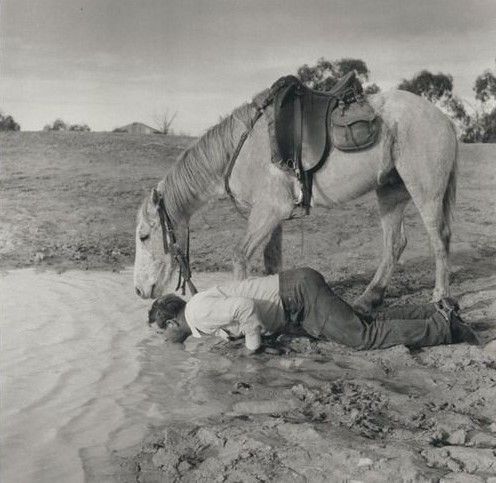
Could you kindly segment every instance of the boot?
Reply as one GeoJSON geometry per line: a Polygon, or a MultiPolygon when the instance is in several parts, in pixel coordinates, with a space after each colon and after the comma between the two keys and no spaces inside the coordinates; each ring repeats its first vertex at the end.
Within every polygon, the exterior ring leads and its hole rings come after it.
{"type": "Polygon", "coordinates": [[[465,342],[470,345],[474,345],[478,346],[482,344],[476,332],[460,318],[457,314],[453,314],[450,323],[451,327],[452,339],[453,343],[460,343],[465,342]]]}
{"type": "Polygon", "coordinates": [[[465,323],[459,314],[459,306],[457,302],[450,298],[444,298],[435,304],[436,309],[450,324],[452,339],[452,343],[461,343],[465,342],[471,345],[481,345],[481,341],[475,331],[470,326],[465,323]]]}

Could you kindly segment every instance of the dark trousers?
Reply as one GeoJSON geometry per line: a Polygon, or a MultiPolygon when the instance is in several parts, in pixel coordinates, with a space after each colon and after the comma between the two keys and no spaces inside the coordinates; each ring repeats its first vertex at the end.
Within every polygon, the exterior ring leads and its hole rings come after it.
{"type": "Polygon", "coordinates": [[[317,338],[332,340],[359,350],[387,348],[396,345],[405,345],[414,348],[451,343],[450,325],[436,310],[432,304],[421,306],[411,306],[392,308],[375,318],[370,318],[355,312],[351,306],[334,293],[320,273],[310,268],[299,268],[281,272],[279,276],[280,295],[289,324],[300,324],[307,334],[317,338]]]}

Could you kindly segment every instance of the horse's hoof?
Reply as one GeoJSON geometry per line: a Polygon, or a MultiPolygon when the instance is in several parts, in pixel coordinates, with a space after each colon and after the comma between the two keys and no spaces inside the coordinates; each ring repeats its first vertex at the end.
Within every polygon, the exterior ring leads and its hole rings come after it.
{"type": "Polygon", "coordinates": [[[449,293],[446,291],[438,291],[434,290],[433,292],[432,299],[431,298],[432,303],[436,303],[442,300],[447,298],[451,298],[449,293]]]}
{"type": "Polygon", "coordinates": [[[353,301],[352,307],[354,311],[365,315],[370,315],[372,312],[372,305],[369,303],[357,299],[354,303],[353,301]]]}
{"type": "Polygon", "coordinates": [[[382,297],[379,298],[364,294],[355,300],[352,305],[353,309],[357,312],[366,315],[371,315],[374,308],[382,303],[382,297]]]}

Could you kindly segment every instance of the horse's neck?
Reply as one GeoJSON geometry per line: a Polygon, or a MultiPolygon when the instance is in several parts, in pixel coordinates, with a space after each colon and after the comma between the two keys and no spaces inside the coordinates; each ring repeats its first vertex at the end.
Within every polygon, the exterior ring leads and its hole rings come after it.
{"type": "MultiPolygon", "coordinates": [[[[194,165],[177,167],[178,172],[172,173],[164,179],[163,183],[167,192],[170,188],[170,193],[166,193],[166,198],[170,198],[170,206],[173,207],[172,217],[184,218],[188,219],[198,210],[211,200],[222,196],[226,194],[225,183],[225,179],[227,175],[228,167],[235,152],[236,146],[231,149],[225,150],[221,155],[226,161],[210,167],[196,166],[194,165]]],[[[213,155],[218,155],[218,153],[213,153],[213,155]]]]}
{"type": "MultiPolygon", "coordinates": [[[[207,203],[213,199],[224,195],[224,180],[223,176],[214,176],[202,185],[196,186],[194,190],[184,189],[179,195],[177,189],[175,193],[171,192],[166,188],[162,190],[166,206],[169,211],[169,215],[174,224],[188,224],[192,215],[200,209],[207,203]]],[[[162,182],[163,188],[167,186],[171,186],[173,182],[166,177],[162,182]]]]}
{"type": "Polygon", "coordinates": [[[187,219],[207,202],[216,196],[225,194],[225,178],[231,162],[238,148],[240,142],[244,140],[256,113],[251,105],[244,105],[234,111],[232,115],[225,119],[205,133],[195,144],[184,153],[182,159],[177,163],[163,180],[163,191],[167,191],[165,199],[169,198],[171,210],[171,217],[187,219]]]}

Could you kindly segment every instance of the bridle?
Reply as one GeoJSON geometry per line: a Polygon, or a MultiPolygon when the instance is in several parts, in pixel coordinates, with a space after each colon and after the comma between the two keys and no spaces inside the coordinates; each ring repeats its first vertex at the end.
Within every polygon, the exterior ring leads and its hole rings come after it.
{"type": "Polygon", "coordinates": [[[167,256],[169,252],[179,264],[179,273],[178,282],[175,290],[182,289],[182,294],[185,295],[185,286],[187,285],[192,295],[195,295],[198,291],[191,280],[191,273],[189,259],[190,232],[189,231],[189,225],[187,229],[186,252],[184,254],[178,243],[173,224],[169,215],[166,209],[163,196],[155,188],[153,191],[153,201],[158,207],[158,212],[161,226],[164,252],[167,256]]]}
{"type": "MultiPolygon", "coordinates": [[[[185,295],[185,286],[187,285],[192,295],[196,294],[198,291],[191,280],[190,259],[189,255],[190,235],[189,224],[187,230],[186,253],[183,253],[177,241],[172,221],[166,209],[163,197],[155,188],[153,191],[153,201],[158,207],[158,212],[162,231],[163,245],[165,254],[171,253],[174,258],[178,262],[180,270],[176,290],[182,288],[182,294],[185,295]],[[169,247],[168,237],[171,241],[169,247]]],[[[246,129],[241,136],[237,146],[228,164],[224,177],[224,182],[226,191],[235,204],[234,197],[229,186],[229,182],[232,171],[240,151],[256,122],[262,115],[266,106],[270,103],[270,99],[265,101],[262,105],[255,106],[257,112],[250,124],[246,129]]]]}

